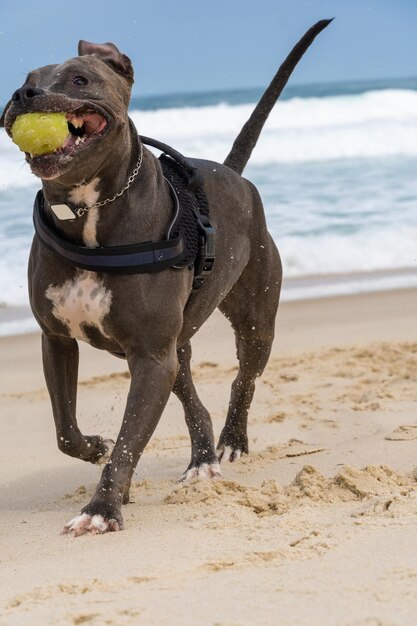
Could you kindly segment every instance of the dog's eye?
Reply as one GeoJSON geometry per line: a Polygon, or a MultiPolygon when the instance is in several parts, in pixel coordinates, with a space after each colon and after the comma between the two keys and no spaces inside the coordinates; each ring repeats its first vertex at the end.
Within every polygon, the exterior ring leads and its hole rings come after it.
{"type": "Polygon", "coordinates": [[[80,76],[74,77],[73,84],[79,86],[83,86],[88,84],[88,80],[84,77],[80,76]]]}

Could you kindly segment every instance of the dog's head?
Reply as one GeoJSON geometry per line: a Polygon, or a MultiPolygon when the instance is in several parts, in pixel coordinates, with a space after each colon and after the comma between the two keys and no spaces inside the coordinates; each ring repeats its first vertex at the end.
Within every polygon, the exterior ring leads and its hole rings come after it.
{"type": "Polygon", "coordinates": [[[70,133],[64,145],[50,154],[35,156],[25,153],[26,159],[35,175],[43,179],[54,179],[69,173],[76,183],[79,177],[84,178],[88,173],[85,169],[92,170],[100,166],[111,150],[116,136],[128,128],[129,122],[127,112],[133,80],[133,69],[130,61],[113,43],[95,44],[80,40],[78,50],[79,56],[68,60],[62,64],[44,66],[29,73],[22,87],[16,90],[7,104],[0,119],[0,125],[4,126],[10,137],[13,124],[18,115],[35,112],[65,112],[70,133]]]}

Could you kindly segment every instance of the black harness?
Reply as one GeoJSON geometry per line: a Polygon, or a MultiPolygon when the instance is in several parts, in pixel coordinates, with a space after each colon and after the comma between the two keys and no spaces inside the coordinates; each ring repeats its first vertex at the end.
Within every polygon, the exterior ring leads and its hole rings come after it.
{"type": "Polygon", "coordinates": [[[46,216],[44,195],[41,189],[37,194],[34,203],[33,220],[36,233],[42,243],[62,259],[79,268],[97,272],[128,274],[158,272],[168,268],[194,267],[193,291],[200,288],[206,275],[211,271],[215,258],[214,229],[210,223],[208,205],[200,173],[185,157],[169,146],[153,139],[140,136],[141,143],[155,147],[162,151],[160,162],[173,199],[174,209],[174,216],[165,240],[155,242],[151,241],[137,244],[91,248],[69,242],[56,233],[46,216]]]}

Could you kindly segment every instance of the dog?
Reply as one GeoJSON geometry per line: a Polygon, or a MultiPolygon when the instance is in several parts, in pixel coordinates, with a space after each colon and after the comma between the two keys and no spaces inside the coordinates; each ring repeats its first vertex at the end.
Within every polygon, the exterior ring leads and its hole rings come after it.
{"type": "MultiPolygon", "coordinates": [[[[301,56],[330,20],[322,20],[306,33],[284,62],[236,140],[224,164],[198,159],[190,161],[201,177],[210,209],[210,221],[215,230],[216,262],[199,290],[192,293],[193,271],[169,267],[159,272],[120,274],[85,270],[60,258],[35,235],[30,254],[28,274],[31,309],[42,331],[43,368],[52,406],[59,449],[66,454],[93,463],[104,464],[101,478],[91,499],[78,516],[66,524],[63,532],[70,535],[97,534],[123,529],[122,504],[128,504],[131,479],[142,452],[151,437],[172,390],[182,402],[191,441],[191,461],[182,478],[221,476],[219,462],[227,456],[231,462],[248,452],[247,418],[255,387],[255,379],[262,374],[270,355],[283,272],[278,251],[267,229],[262,203],[255,186],[241,176],[269,113],[301,56]],[[76,418],[78,340],[126,358],[131,377],[126,407],[117,441],[80,433],[76,418]],[[233,383],[228,414],[216,449],[210,416],[197,394],[190,371],[191,338],[217,307],[228,318],[235,332],[239,370],[233,383]]],[[[61,239],[89,250],[163,240],[172,219],[172,193],[158,160],[142,143],[127,113],[134,76],[131,61],[113,44],[96,44],[80,41],[78,57],[32,71],[7,104],[0,121],[10,135],[16,116],[32,112],[65,112],[71,134],[63,147],[51,153],[36,156],[26,153],[26,159],[33,173],[41,179],[48,222],[61,239]],[[62,211],[75,211],[70,219],[63,219],[62,211]]]]}

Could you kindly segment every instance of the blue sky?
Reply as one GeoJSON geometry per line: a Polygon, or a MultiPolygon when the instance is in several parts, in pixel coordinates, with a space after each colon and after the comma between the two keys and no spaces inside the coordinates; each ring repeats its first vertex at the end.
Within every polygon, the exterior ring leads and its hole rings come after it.
{"type": "Polygon", "coordinates": [[[6,102],[14,89],[20,86],[29,70],[48,63],[60,62],[76,54],[78,39],[98,42],[112,41],[132,59],[136,74],[134,94],[141,95],[258,86],[267,84],[278,66],[295,42],[311,24],[322,18],[335,17],[333,24],[322,34],[302,61],[291,79],[293,84],[361,79],[417,76],[417,0],[212,0],[208,2],[195,0],[102,0],[98,1],[18,0],[7,2],[3,0],[0,9],[0,103],[6,102]]]}

